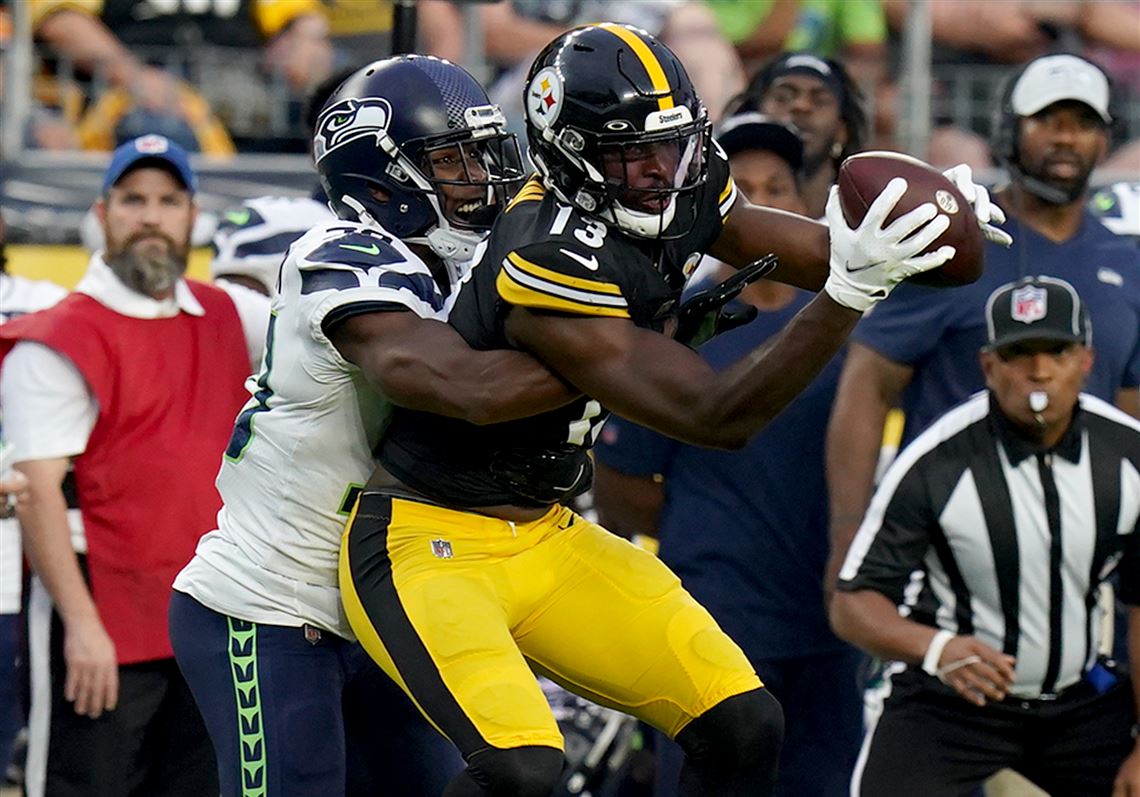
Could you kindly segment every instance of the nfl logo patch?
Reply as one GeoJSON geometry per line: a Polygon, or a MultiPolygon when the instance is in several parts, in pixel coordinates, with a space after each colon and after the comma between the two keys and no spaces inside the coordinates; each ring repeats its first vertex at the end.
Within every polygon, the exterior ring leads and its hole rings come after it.
{"type": "Polygon", "coordinates": [[[438,558],[445,559],[453,558],[453,551],[450,542],[442,539],[435,539],[431,541],[431,549],[434,556],[438,558]]]}
{"type": "Polygon", "coordinates": [[[1011,297],[1011,316],[1013,320],[1027,324],[1030,324],[1045,317],[1047,312],[1047,293],[1045,289],[1030,285],[1015,289],[1011,297]]]}

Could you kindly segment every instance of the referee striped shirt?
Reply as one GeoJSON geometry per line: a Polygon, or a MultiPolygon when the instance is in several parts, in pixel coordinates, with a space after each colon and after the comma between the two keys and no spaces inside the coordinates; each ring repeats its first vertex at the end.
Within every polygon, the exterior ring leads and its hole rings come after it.
{"type": "Polygon", "coordinates": [[[977,638],[1017,659],[1014,695],[1025,699],[1054,694],[1078,682],[1095,659],[1100,625],[1096,598],[1097,586],[1119,567],[1123,600],[1140,606],[1140,423],[1100,399],[1082,393],[1071,428],[1054,449],[1038,451],[992,406],[989,392],[982,392],[945,414],[906,448],[886,473],[844,563],[837,588],[847,591],[871,589],[888,596],[916,621],[977,638]]]}

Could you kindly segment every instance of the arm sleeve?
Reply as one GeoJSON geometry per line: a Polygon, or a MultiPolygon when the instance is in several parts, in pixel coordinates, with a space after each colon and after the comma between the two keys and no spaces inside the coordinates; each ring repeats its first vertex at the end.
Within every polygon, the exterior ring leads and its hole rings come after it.
{"type": "Polygon", "coordinates": [[[52,349],[38,343],[26,341],[17,344],[4,361],[0,374],[0,412],[3,422],[3,435],[7,444],[12,445],[12,462],[76,456],[84,452],[98,415],[98,405],[90,393],[83,378],[72,362],[52,349]]]}
{"type": "Polygon", "coordinates": [[[872,589],[885,595],[897,604],[902,602],[904,589],[913,571],[919,568],[930,544],[930,530],[936,523],[920,467],[915,466],[894,474],[888,471],[870,506],[847,555],[839,576],[838,589],[846,591],[872,589]]]}

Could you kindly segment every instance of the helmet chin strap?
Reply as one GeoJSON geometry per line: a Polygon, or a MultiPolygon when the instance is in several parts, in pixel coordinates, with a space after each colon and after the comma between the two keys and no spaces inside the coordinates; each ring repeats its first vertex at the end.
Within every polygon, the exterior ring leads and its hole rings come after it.
{"type": "Polygon", "coordinates": [[[652,214],[630,210],[615,200],[612,204],[612,210],[614,218],[620,228],[636,236],[646,238],[658,238],[672,222],[676,211],[676,199],[671,199],[665,209],[659,214],[652,214]]]}
{"type": "Polygon", "coordinates": [[[476,248],[485,236],[481,233],[456,229],[449,226],[440,225],[429,231],[424,238],[414,241],[425,243],[439,256],[445,267],[452,286],[456,285],[469,266],[476,248]]]}

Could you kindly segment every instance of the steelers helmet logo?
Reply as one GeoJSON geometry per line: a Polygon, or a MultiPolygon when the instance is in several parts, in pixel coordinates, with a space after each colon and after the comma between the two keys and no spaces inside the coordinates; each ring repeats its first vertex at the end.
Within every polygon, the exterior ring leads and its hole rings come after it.
{"type": "Polygon", "coordinates": [[[562,81],[555,69],[547,67],[539,71],[531,81],[527,89],[526,100],[528,116],[531,123],[540,129],[546,129],[555,121],[561,111],[563,96],[563,88],[562,81]]]}

